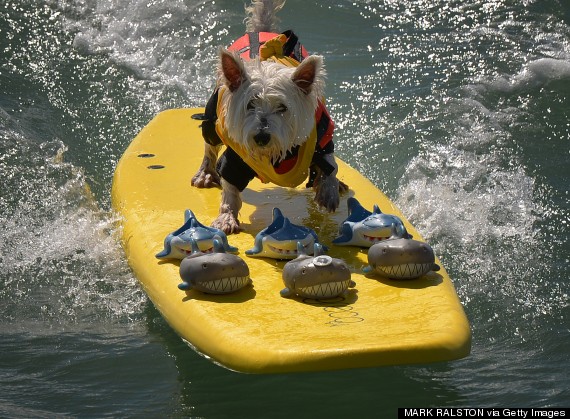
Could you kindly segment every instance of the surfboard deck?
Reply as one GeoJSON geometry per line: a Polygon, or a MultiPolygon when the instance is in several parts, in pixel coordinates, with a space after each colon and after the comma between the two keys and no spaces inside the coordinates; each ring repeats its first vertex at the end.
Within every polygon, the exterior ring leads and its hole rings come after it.
{"type": "Polygon", "coordinates": [[[180,261],[155,259],[155,254],[162,250],[164,238],[183,224],[185,209],[191,209],[201,223],[208,225],[217,217],[221,194],[220,188],[200,189],[191,186],[190,181],[201,163],[204,147],[199,120],[192,119],[192,115],[204,112],[199,109],[171,109],[160,113],[136,136],[119,161],[113,178],[112,207],[120,216],[122,227],[122,242],[129,264],[151,301],[174,330],[197,351],[212,361],[232,370],[251,373],[269,373],[326,370],[444,361],[465,357],[470,353],[471,337],[469,324],[451,281],[444,268],[437,272],[431,272],[418,279],[398,281],[360,272],[367,263],[367,249],[332,245],[332,239],[337,236],[339,224],[347,217],[346,199],[353,195],[367,210],[377,203],[383,212],[399,216],[415,239],[422,240],[421,236],[387,197],[362,175],[338,159],[340,179],[350,186],[350,191],[342,197],[339,209],[333,214],[322,212],[314,202],[314,191],[302,187],[290,189],[262,183],[255,179],[242,194],[243,206],[240,213],[242,233],[228,236],[229,243],[239,248],[239,254],[248,264],[253,285],[229,295],[211,295],[195,291],[178,290],[180,261]],[[281,274],[285,261],[245,256],[245,250],[252,248],[256,234],[271,223],[273,207],[278,207],[293,223],[314,229],[321,242],[328,246],[330,256],[344,259],[350,267],[356,286],[344,296],[327,300],[316,300],[280,297],[280,292],[284,287],[281,274]]]}

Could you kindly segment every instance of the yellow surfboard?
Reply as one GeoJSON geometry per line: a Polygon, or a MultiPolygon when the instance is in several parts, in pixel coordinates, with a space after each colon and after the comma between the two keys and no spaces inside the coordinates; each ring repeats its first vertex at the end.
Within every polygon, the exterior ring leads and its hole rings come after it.
{"type": "Polygon", "coordinates": [[[112,208],[121,216],[122,242],[130,265],[148,296],[174,330],[198,352],[224,367],[241,372],[264,373],[327,370],[452,360],[467,356],[470,352],[471,336],[468,322],[453,285],[444,268],[413,280],[397,281],[370,274],[364,275],[361,270],[367,264],[367,249],[332,245],[332,241],[338,234],[339,225],[347,216],[346,198],[353,195],[367,210],[378,204],[382,212],[399,216],[414,239],[421,240],[420,235],[388,198],[362,175],[339,160],[339,178],[351,187],[335,214],[323,213],[313,201],[314,192],[303,187],[289,189],[261,183],[255,178],[242,194],[243,206],[240,213],[242,233],[228,236],[229,244],[239,248],[239,254],[248,264],[253,284],[233,294],[211,295],[194,290],[182,291],[177,286],[181,281],[178,260],[159,260],[154,256],[162,250],[165,237],[183,224],[185,209],[191,209],[202,224],[208,225],[217,217],[221,193],[220,188],[200,189],[191,186],[190,180],[197,170],[203,157],[203,143],[199,120],[192,119],[192,115],[202,113],[204,109],[178,109],[161,112],[134,139],[118,163],[113,181],[112,208]],[[343,296],[328,300],[316,300],[281,297],[283,261],[245,256],[245,251],[252,248],[256,234],[271,224],[273,207],[278,207],[292,223],[312,228],[328,249],[327,255],[346,260],[357,286],[343,296]]]}

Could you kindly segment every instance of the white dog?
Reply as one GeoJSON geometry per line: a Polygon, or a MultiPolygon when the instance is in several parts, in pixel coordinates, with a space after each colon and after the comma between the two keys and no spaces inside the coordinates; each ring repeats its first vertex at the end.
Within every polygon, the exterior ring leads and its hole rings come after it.
{"type": "Polygon", "coordinates": [[[302,183],[310,173],[308,187],[315,187],[317,203],[329,211],[335,211],[339,204],[339,192],[348,188],[336,178],[337,168],[333,154],[332,132],[334,125],[323,104],[323,91],[325,83],[325,73],[322,56],[308,55],[293,32],[275,33],[276,12],[283,7],[285,0],[254,0],[247,9],[246,34],[228,48],[220,51],[218,84],[208,103],[202,128],[206,144],[204,159],[192,182],[195,187],[210,187],[222,185],[222,198],[219,215],[212,225],[229,234],[239,232],[238,214],[242,204],[240,193],[253,177],[282,186],[295,187],[302,183]],[[222,143],[226,148],[218,162],[218,154],[222,143]]]}

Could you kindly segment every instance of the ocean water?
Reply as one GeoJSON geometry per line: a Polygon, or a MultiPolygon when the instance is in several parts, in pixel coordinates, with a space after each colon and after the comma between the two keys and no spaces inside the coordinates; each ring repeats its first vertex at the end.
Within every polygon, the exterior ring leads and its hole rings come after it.
{"type": "Polygon", "coordinates": [[[126,263],[110,207],[110,188],[114,166],[132,138],[158,112],[167,108],[204,106],[213,86],[217,49],[243,34],[243,2],[224,0],[3,0],[0,11],[0,418],[95,417],[297,418],[396,418],[397,407],[570,407],[570,233],[570,6],[566,0],[335,0],[328,2],[289,1],[280,15],[283,29],[293,28],[309,51],[323,55],[328,73],[327,101],[336,125],[336,154],[360,170],[393,199],[434,248],[449,272],[472,325],[473,345],[470,357],[447,363],[299,374],[243,375],[215,366],[188,348],[173,332],[145,296],[126,263]]]}

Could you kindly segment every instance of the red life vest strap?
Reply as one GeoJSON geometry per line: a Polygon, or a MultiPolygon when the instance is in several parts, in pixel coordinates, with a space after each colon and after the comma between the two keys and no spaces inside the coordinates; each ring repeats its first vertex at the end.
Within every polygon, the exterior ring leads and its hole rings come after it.
{"type": "MultiPolygon", "coordinates": [[[[248,61],[258,56],[262,45],[269,40],[281,34],[269,32],[248,32],[233,43],[228,48],[228,50],[237,52],[244,61],[248,61]]],[[[295,34],[291,31],[282,32],[288,37],[288,41],[296,41],[289,56],[299,61],[307,57],[309,54],[305,48],[298,42],[295,34]]]]}
{"type": "Polygon", "coordinates": [[[317,109],[315,113],[315,120],[317,124],[317,143],[320,148],[324,149],[327,144],[332,140],[333,136],[334,127],[334,123],[327,110],[322,100],[319,100],[317,109]]]}

